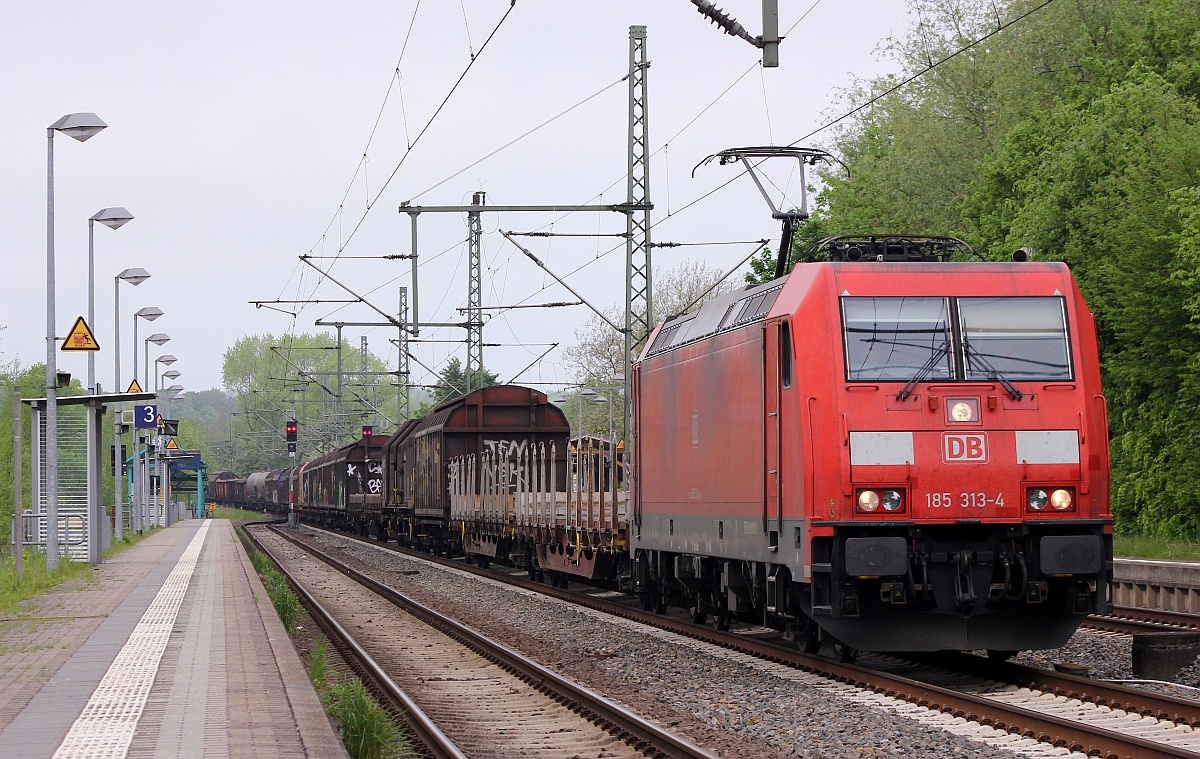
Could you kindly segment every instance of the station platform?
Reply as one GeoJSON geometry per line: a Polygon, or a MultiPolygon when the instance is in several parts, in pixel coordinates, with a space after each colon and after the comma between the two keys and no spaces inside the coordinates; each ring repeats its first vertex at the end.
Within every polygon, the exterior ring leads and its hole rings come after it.
{"type": "Polygon", "coordinates": [[[17,612],[0,617],[0,757],[206,757],[346,757],[345,751],[298,656],[229,520],[185,520],[144,540],[94,569],[86,579],[66,584],[23,604],[17,612]]]}

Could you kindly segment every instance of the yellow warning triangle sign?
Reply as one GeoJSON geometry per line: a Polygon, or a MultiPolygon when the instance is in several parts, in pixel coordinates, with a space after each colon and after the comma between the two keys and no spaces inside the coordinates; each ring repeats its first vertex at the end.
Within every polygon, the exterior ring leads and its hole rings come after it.
{"type": "Polygon", "coordinates": [[[172,451],[176,451],[180,450],[174,438],[171,438],[165,446],[165,450],[172,451]]]}
{"type": "Polygon", "coordinates": [[[82,316],[78,317],[63,343],[61,350],[68,352],[96,352],[101,349],[96,342],[91,331],[82,316]]]}
{"type": "Polygon", "coordinates": [[[130,384],[126,392],[127,393],[140,393],[144,392],[135,378],[130,384]]]}

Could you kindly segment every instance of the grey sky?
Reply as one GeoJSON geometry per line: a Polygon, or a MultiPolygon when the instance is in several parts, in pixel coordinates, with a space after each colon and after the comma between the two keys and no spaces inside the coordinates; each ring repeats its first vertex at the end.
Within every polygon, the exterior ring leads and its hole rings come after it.
{"type": "MultiPolygon", "coordinates": [[[[153,278],[121,292],[122,384],[131,377],[132,313],[141,306],[158,305],[167,315],[140,330],[169,333],[173,341],[150,354],[173,353],[189,391],[220,386],[222,352],[246,334],[316,331],[315,319],[377,320],[365,306],[308,305],[295,317],[249,305],[247,300],[348,297],[296,260],[300,254],[334,255],[357,225],[344,257],[409,253],[409,220],[396,212],[402,200],[431,206],[469,203],[472,191],[483,189],[492,204],[620,202],[624,197],[627,86],[622,83],[434,190],[422,192],[626,74],[629,25],[648,26],[650,127],[654,240],[684,242],[778,239],[778,225],[747,178],[685,209],[736,171],[713,163],[690,176],[693,165],[721,148],[795,141],[837,113],[837,90],[892,68],[876,56],[879,41],[910,23],[902,0],[823,0],[782,43],[780,69],[759,69],[757,49],[710,26],[687,0],[579,2],[519,0],[485,51],[479,50],[509,6],[505,0],[422,1],[402,60],[401,53],[416,2],[214,2],[12,3],[0,28],[3,166],[0,199],[9,211],[1,246],[7,266],[0,284],[0,359],[35,363],[45,359],[45,127],[70,111],[95,111],[110,127],[83,145],[61,136],[55,140],[59,337],[86,311],[87,218],[105,206],[126,206],[137,218],[118,231],[96,228],[98,377],[108,387],[113,382],[113,276],[125,267],[145,267],[153,278]],[[459,88],[407,159],[406,151],[475,52],[479,57],[459,88]],[[403,158],[404,162],[368,214],[365,209],[403,158]]],[[[494,231],[542,229],[578,233],[623,231],[623,216],[484,215],[484,305],[573,299],[494,231]]],[[[427,215],[421,220],[421,319],[453,322],[466,298],[465,218],[427,215]]],[[[624,257],[619,238],[533,238],[527,244],[552,268],[596,304],[613,305],[622,298],[624,257]]],[[[486,343],[568,343],[590,313],[577,308],[511,311],[485,327],[486,343]]],[[[394,313],[400,285],[408,285],[408,261],[342,259],[332,274],[394,313]]],[[[751,250],[746,245],[659,250],[658,265],[695,255],[724,270],[751,250]]],[[[484,363],[507,381],[545,348],[488,347],[484,363]]],[[[371,350],[394,366],[393,329],[346,330],[352,346],[365,333],[371,350]]],[[[566,382],[560,347],[520,379],[531,382],[566,382]]],[[[720,4],[756,35],[761,25],[759,0],[729,0],[720,4]]],[[[421,345],[417,355],[431,367],[465,351],[462,343],[421,345]]],[[[781,30],[787,30],[813,5],[812,0],[781,0],[781,30]]],[[[59,353],[59,366],[83,378],[86,359],[59,353]]],[[[427,336],[461,340],[461,329],[427,336]]],[[[787,170],[772,177],[787,188],[787,170]]]]}

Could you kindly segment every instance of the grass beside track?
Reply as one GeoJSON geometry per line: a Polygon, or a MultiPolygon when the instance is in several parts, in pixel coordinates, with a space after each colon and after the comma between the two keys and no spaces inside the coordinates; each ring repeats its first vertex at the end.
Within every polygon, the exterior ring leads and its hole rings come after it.
{"type": "MultiPolygon", "coordinates": [[[[12,555],[4,556],[0,563],[0,615],[10,615],[19,604],[65,582],[86,577],[90,574],[91,566],[86,562],[73,561],[68,557],[62,557],[57,568],[51,572],[46,569],[45,554],[27,548],[23,555],[23,568],[19,576],[15,571],[15,564],[12,555]]],[[[127,531],[121,541],[114,541],[113,548],[103,551],[103,557],[107,559],[136,544],[162,528],[154,528],[140,535],[127,531]]]]}
{"type": "Polygon", "coordinates": [[[339,727],[344,746],[353,759],[391,759],[395,757],[414,757],[419,756],[395,719],[373,700],[359,678],[347,677],[336,683],[330,682],[327,672],[328,655],[324,642],[317,642],[309,656],[309,674],[327,710],[339,727]]]}
{"type": "Polygon", "coordinates": [[[1114,540],[1114,552],[1117,557],[1185,561],[1200,561],[1200,539],[1183,539],[1167,540],[1138,535],[1115,535],[1114,540]]]}
{"type": "Polygon", "coordinates": [[[273,517],[261,512],[232,508],[221,507],[212,512],[212,518],[225,519],[236,521],[246,521],[265,520],[273,517]]]}
{"type": "MultiPolygon", "coordinates": [[[[327,711],[338,727],[343,744],[352,759],[394,759],[418,756],[396,719],[374,700],[362,682],[357,677],[347,677],[335,682],[330,681],[326,673],[327,655],[324,643],[318,642],[309,656],[309,675],[327,711]]],[[[254,551],[251,559],[289,636],[297,631],[304,610],[299,599],[267,555],[254,551]]],[[[253,512],[241,512],[256,517],[262,516],[253,512]]]]}

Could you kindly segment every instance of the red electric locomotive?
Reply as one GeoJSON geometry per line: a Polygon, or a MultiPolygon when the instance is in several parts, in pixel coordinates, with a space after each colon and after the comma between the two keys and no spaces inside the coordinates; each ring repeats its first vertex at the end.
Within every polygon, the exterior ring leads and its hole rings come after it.
{"type": "Polygon", "coordinates": [[[714,299],[697,312],[668,320],[654,332],[633,372],[635,476],[630,534],[633,586],[647,606],[688,605],[697,617],[765,619],[813,650],[828,636],[843,650],[986,649],[999,652],[1062,646],[1086,614],[1109,611],[1112,553],[1106,408],[1101,390],[1094,322],[1065,264],[1034,262],[950,262],[951,252],[971,250],[954,238],[840,237],[817,244],[829,260],[798,264],[787,277],[714,299]]]}

